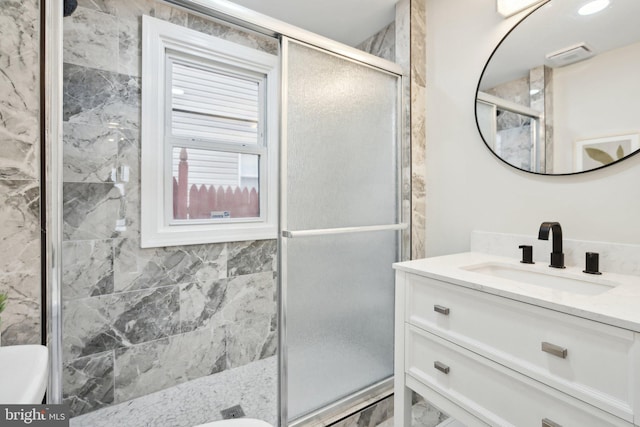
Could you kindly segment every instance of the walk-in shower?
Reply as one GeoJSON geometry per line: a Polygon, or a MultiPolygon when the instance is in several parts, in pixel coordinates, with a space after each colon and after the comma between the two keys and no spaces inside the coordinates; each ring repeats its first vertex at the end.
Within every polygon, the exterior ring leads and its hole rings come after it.
{"type": "MultiPolygon", "coordinates": [[[[239,406],[246,415],[284,426],[327,421],[362,403],[390,393],[393,370],[393,276],[391,264],[406,257],[408,219],[402,216],[401,201],[408,198],[407,170],[403,172],[403,85],[402,70],[396,64],[253,12],[216,0],[116,0],[107,2],[82,2],[70,17],[50,17],[48,55],[53,98],[51,109],[62,107],[59,136],[54,130],[51,140],[62,148],[60,165],[50,159],[61,195],[52,212],[59,217],[60,233],[50,235],[53,252],[50,287],[49,329],[53,364],[49,401],[69,403],[75,426],[128,425],[187,426],[222,418],[222,412],[239,406]],[[145,15],[280,57],[278,107],[267,113],[278,115],[279,192],[267,195],[278,200],[279,230],[274,239],[150,248],[140,248],[140,188],[141,94],[146,80],[140,62],[145,45],[140,25],[145,15]]],[[[52,2],[50,11],[62,11],[62,0],[52,2]]]]}

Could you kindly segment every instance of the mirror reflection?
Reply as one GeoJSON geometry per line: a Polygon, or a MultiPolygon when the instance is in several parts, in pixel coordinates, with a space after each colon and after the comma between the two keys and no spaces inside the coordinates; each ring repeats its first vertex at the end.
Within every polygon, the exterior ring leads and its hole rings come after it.
{"type": "Polygon", "coordinates": [[[551,0],[522,20],[500,43],[488,61],[479,83],[476,101],[476,116],[479,130],[488,147],[503,161],[522,170],[544,174],[573,174],[604,167],[627,157],[640,150],[640,26],[637,22],[640,11],[640,0],[551,0]]]}

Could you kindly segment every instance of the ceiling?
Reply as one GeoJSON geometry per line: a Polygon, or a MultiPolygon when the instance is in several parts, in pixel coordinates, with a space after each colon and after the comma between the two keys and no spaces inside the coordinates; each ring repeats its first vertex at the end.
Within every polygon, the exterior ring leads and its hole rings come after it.
{"type": "Polygon", "coordinates": [[[496,51],[482,78],[481,91],[502,83],[514,80],[527,75],[529,70],[543,64],[550,65],[545,58],[547,54],[584,42],[597,54],[640,41],[640,25],[637,20],[640,15],[640,0],[611,0],[610,6],[602,12],[588,16],[579,16],[576,11],[587,1],[583,0],[553,0],[526,18],[509,34],[496,51]]]}
{"type": "Polygon", "coordinates": [[[235,3],[271,17],[310,31],[351,46],[356,46],[395,20],[395,5],[398,0],[254,0],[230,0],[235,3]]]}

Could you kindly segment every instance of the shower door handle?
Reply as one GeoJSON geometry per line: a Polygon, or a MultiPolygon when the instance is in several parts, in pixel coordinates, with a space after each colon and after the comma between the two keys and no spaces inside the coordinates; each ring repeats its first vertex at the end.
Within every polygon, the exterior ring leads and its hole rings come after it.
{"type": "Polygon", "coordinates": [[[404,230],[408,228],[408,224],[404,223],[400,223],[398,224],[381,225],[371,226],[349,227],[321,229],[299,230],[294,231],[284,230],[281,233],[282,237],[287,238],[305,237],[320,236],[342,234],[358,233],[380,231],[385,231],[404,230]]]}

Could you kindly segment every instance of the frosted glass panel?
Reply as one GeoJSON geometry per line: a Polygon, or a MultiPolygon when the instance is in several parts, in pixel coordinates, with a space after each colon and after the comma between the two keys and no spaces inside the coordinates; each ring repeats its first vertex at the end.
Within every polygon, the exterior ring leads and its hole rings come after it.
{"type": "Polygon", "coordinates": [[[287,98],[287,126],[288,162],[287,166],[288,229],[293,230],[388,224],[397,222],[395,201],[397,186],[396,173],[397,101],[398,77],[292,42],[288,59],[287,98]]]}
{"type": "MultiPolygon", "coordinates": [[[[398,162],[396,157],[398,88],[399,78],[377,69],[290,41],[287,59],[286,137],[286,162],[282,172],[286,185],[285,230],[291,231],[398,224],[398,162]]],[[[284,239],[282,252],[286,294],[287,410],[290,421],[323,408],[391,376],[393,372],[393,335],[394,281],[392,263],[398,260],[398,240],[400,235],[397,231],[365,232],[312,236],[301,233],[297,237],[284,239]]]]}
{"type": "Polygon", "coordinates": [[[287,333],[289,417],[291,419],[327,405],[388,377],[393,374],[393,321],[394,277],[391,265],[397,260],[397,231],[335,235],[287,240],[287,333]]]}

